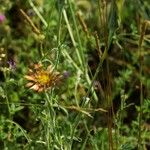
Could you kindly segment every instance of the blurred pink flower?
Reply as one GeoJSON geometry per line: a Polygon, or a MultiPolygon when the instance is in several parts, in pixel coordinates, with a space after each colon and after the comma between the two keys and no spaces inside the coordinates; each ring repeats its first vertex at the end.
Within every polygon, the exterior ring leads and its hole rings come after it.
{"type": "Polygon", "coordinates": [[[5,15],[4,14],[0,14],[0,23],[2,23],[5,19],[5,15]]]}

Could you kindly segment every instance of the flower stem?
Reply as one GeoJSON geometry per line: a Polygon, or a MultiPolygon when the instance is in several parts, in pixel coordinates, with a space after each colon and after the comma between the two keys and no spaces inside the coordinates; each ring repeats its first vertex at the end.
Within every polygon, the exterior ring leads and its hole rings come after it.
{"type": "MultiPolygon", "coordinates": [[[[46,119],[47,123],[46,137],[47,141],[47,150],[52,150],[53,148],[51,146],[51,141],[52,137],[51,136],[51,132],[54,134],[55,133],[54,130],[55,129],[53,121],[54,119],[53,110],[52,105],[52,101],[49,96],[49,93],[47,92],[45,92],[46,100],[47,114],[47,121],[46,119]]],[[[52,96],[52,90],[50,95],[52,96]]]]}

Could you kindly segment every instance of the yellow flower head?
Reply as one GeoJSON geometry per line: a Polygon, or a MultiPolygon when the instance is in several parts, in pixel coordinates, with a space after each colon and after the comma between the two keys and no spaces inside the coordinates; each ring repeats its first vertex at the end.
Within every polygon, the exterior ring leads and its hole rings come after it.
{"type": "Polygon", "coordinates": [[[54,70],[54,68],[50,64],[45,70],[42,65],[43,64],[35,64],[33,69],[29,69],[29,74],[24,77],[29,81],[26,86],[38,92],[42,92],[42,91],[53,87],[54,86],[60,81],[61,77],[60,73],[54,70]]]}

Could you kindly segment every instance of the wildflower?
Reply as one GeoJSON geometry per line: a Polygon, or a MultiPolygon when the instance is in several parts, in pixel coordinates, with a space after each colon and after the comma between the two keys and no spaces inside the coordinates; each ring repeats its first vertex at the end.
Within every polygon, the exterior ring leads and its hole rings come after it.
{"type": "Polygon", "coordinates": [[[56,71],[54,71],[54,67],[51,66],[53,65],[49,65],[45,70],[42,65],[43,64],[35,64],[33,69],[29,69],[29,74],[24,77],[29,81],[26,86],[38,92],[41,92],[47,89],[49,89],[56,85],[59,81],[60,81],[61,77],[60,73],[56,71]]]}
{"type": "Polygon", "coordinates": [[[15,70],[16,68],[16,62],[12,60],[11,60],[7,61],[7,62],[9,66],[10,71],[11,70],[15,70]]]}
{"type": "Polygon", "coordinates": [[[2,23],[5,19],[5,15],[1,14],[0,15],[0,23],[2,23]]]}
{"type": "Polygon", "coordinates": [[[66,71],[63,72],[63,77],[66,79],[70,76],[70,72],[66,71]]]}

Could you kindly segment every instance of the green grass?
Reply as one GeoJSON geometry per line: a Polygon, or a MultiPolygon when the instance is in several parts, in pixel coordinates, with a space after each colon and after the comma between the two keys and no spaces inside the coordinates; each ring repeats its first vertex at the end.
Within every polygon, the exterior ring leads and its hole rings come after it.
{"type": "MultiPolygon", "coordinates": [[[[18,0],[14,1],[8,0],[2,0],[0,7],[0,149],[5,150],[71,150],[146,150],[150,149],[150,93],[150,78],[149,80],[150,73],[149,69],[150,65],[150,37],[149,33],[150,29],[150,4],[149,0],[110,0],[48,0],[18,0]],[[43,65],[42,74],[50,64],[54,67],[54,72],[48,72],[50,75],[48,78],[52,84],[52,76],[50,76],[57,71],[61,76],[59,81],[53,81],[56,85],[46,89],[46,83],[43,92],[38,92],[25,86],[28,82],[25,77],[29,72],[29,68],[35,71],[33,74],[38,75],[39,67],[36,71],[33,66],[39,63],[43,65]]],[[[47,79],[45,76],[41,78],[38,76],[38,81],[44,83],[47,79]]]]}

